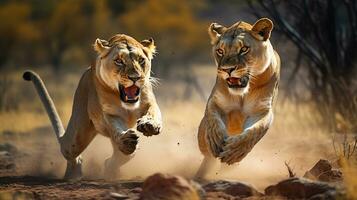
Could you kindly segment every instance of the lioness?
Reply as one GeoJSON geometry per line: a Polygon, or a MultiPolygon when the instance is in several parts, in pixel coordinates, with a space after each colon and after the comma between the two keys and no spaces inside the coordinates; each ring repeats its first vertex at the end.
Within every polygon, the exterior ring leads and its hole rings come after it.
{"type": "Polygon", "coordinates": [[[138,130],[146,136],[156,135],[160,133],[162,126],[161,114],[154,95],[152,89],[150,74],[151,70],[151,61],[155,52],[155,47],[153,39],[145,40],[139,42],[131,37],[122,34],[118,34],[109,39],[108,41],[97,39],[94,44],[94,48],[97,54],[96,64],[85,71],[81,78],[77,89],[75,93],[72,114],[66,132],[64,129],[52,100],[39,76],[35,73],[31,71],[26,71],[23,75],[24,79],[33,82],[44,105],[51,121],[61,148],[61,152],[67,161],[67,166],[65,174],[65,179],[79,179],[82,175],[81,165],[82,161],[80,155],[98,133],[110,138],[113,148],[113,153],[111,157],[105,161],[105,168],[106,176],[110,178],[116,178],[117,169],[131,158],[138,142],[138,130]]]}
{"type": "Polygon", "coordinates": [[[240,21],[227,28],[216,23],[211,24],[208,31],[213,47],[213,54],[218,70],[216,82],[208,101],[203,119],[200,124],[198,132],[198,141],[200,150],[205,157],[196,177],[201,177],[205,175],[208,169],[217,157],[224,163],[231,164],[241,161],[252,149],[257,142],[264,136],[272,122],[273,118],[272,106],[277,93],[280,71],[280,59],[278,54],[274,50],[269,40],[273,26],[272,21],[266,18],[261,18],[253,25],[240,21]]]}

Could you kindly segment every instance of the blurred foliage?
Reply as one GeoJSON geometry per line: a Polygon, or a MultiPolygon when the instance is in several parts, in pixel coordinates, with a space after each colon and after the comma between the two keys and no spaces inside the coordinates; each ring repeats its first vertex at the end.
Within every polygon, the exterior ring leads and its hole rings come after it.
{"type": "Polygon", "coordinates": [[[9,66],[33,65],[37,66],[52,65],[56,70],[65,66],[88,65],[93,57],[94,53],[91,48],[92,43],[98,37],[106,40],[112,35],[118,33],[128,34],[139,40],[153,37],[158,47],[161,65],[168,65],[174,63],[187,63],[187,60],[198,61],[202,56],[206,58],[209,53],[206,30],[208,23],[201,19],[197,15],[204,7],[204,0],[193,1],[185,0],[180,1],[164,0],[97,0],[79,0],[75,1],[67,0],[49,0],[45,1],[37,0],[22,1],[18,0],[1,0],[0,5],[0,34],[1,38],[0,45],[0,69],[9,66]]]}
{"type": "Polygon", "coordinates": [[[298,51],[296,58],[296,65],[289,80],[290,83],[297,77],[299,71],[304,71],[308,73],[304,76],[300,80],[296,80],[305,82],[317,107],[327,124],[333,132],[345,132],[356,133],[357,129],[357,83],[355,78],[357,70],[357,0],[304,0],[290,1],[268,0],[246,0],[257,17],[268,16],[274,21],[276,26],[286,37],[290,41],[297,47],[298,51]]]}
{"type": "Polygon", "coordinates": [[[177,1],[167,0],[148,0],[138,5],[133,9],[120,16],[118,19],[122,25],[123,29],[127,31],[129,35],[134,35],[139,38],[152,37],[157,41],[159,55],[161,60],[165,61],[165,65],[175,62],[179,62],[184,63],[188,60],[193,60],[203,53],[207,55],[208,53],[206,49],[209,49],[206,30],[207,28],[208,22],[205,23],[195,17],[194,13],[196,9],[200,9],[202,5],[197,3],[193,4],[188,0],[177,1]]]}

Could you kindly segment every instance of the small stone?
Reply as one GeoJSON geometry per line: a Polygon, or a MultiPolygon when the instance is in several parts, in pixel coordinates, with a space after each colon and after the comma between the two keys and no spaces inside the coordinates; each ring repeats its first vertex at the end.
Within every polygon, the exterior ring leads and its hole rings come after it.
{"type": "Polygon", "coordinates": [[[198,184],[192,181],[189,181],[182,177],[169,175],[167,174],[157,173],[151,176],[150,176],[144,181],[141,194],[140,195],[140,199],[145,200],[155,200],[159,199],[164,200],[169,200],[174,199],[181,200],[179,199],[186,200],[196,200],[201,198],[203,191],[198,184]]]}
{"type": "Polygon", "coordinates": [[[342,181],[343,179],[342,172],[338,169],[332,169],[332,164],[327,160],[320,159],[313,167],[313,168],[306,172],[304,176],[306,178],[310,178],[308,179],[315,180],[329,182],[333,182],[342,181]]]}
{"type": "Polygon", "coordinates": [[[228,195],[234,196],[238,196],[241,198],[249,197],[254,196],[261,196],[262,194],[258,192],[255,188],[247,184],[239,182],[233,182],[222,180],[218,181],[211,182],[203,186],[206,192],[222,192],[228,195]]]}
{"type": "Polygon", "coordinates": [[[9,157],[11,154],[7,151],[0,151],[0,157],[9,157]]]}
{"type": "Polygon", "coordinates": [[[3,143],[1,144],[0,145],[0,151],[6,151],[10,153],[11,154],[16,154],[18,151],[18,149],[13,145],[9,143],[3,143]]]}
{"type": "Polygon", "coordinates": [[[326,183],[322,182],[313,181],[308,179],[293,177],[295,178],[290,178],[282,181],[275,185],[270,186],[265,189],[265,195],[282,196],[286,197],[289,199],[304,199],[312,197],[317,195],[332,194],[336,194],[336,188],[326,183]]]}
{"type": "Polygon", "coordinates": [[[120,200],[126,199],[130,198],[126,195],[114,192],[111,192],[110,194],[110,198],[111,196],[112,198],[120,200]]]}

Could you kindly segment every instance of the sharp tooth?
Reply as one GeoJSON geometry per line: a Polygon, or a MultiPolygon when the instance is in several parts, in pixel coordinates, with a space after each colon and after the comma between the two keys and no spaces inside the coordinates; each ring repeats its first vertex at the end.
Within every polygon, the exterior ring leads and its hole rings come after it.
{"type": "Polygon", "coordinates": [[[128,101],[128,97],[126,95],[125,97],[125,101],[128,101]]]}
{"type": "Polygon", "coordinates": [[[139,97],[140,96],[136,96],[135,100],[137,100],[139,97]]]}

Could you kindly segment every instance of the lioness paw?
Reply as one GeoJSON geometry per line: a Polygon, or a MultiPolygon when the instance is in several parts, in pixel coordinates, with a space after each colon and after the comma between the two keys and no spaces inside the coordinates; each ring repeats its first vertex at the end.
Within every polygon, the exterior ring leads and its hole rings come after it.
{"type": "Polygon", "coordinates": [[[162,127],[161,124],[156,122],[152,117],[148,116],[145,116],[139,119],[138,118],[137,125],[137,130],[141,132],[146,136],[158,135],[161,131],[162,127]]]}
{"type": "Polygon", "coordinates": [[[252,150],[253,146],[251,141],[248,140],[250,139],[242,135],[238,136],[232,137],[227,138],[226,144],[223,148],[223,152],[220,153],[219,157],[221,161],[221,162],[229,164],[229,165],[240,161],[252,150]]]}
{"type": "Polygon", "coordinates": [[[136,147],[138,143],[138,137],[135,133],[137,132],[134,130],[130,129],[126,131],[117,139],[118,145],[119,150],[125,154],[127,154],[128,155],[133,153],[136,149],[136,147]]]}
{"type": "Polygon", "coordinates": [[[223,151],[224,143],[225,145],[224,140],[216,140],[212,137],[209,137],[208,140],[210,145],[210,149],[213,156],[215,157],[219,157],[220,153],[223,151]]]}

